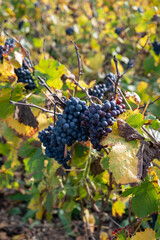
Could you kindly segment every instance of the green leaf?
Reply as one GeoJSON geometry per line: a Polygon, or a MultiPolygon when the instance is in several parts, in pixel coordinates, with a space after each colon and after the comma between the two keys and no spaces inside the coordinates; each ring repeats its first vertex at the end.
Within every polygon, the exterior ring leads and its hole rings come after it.
{"type": "Polygon", "coordinates": [[[5,119],[7,116],[8,115],[14,112],[14,109],[16,107],[11,104],[10,103],[11,93],[12,95],[12,97],[13,101],[17,101],[21,100],[22,96],[23,96],[22,91],[23,90],[22,87],[24,85],[20,84],[17,84],[14,90],[11,88],[2,89],[0,92],[0,97],[1,95],[0,102],[0,118],[5,119]],[[13,95],[12,92],[12,90],[13,91],[13,95]]]}
{"type": "Polygon", "coordinates": [[[103,167],[105,170],[108,169],[109,169],[109,157],[107,156],[108,157],[104,157],[101,161],[101,163],[103,167]]]}
{"type": "Polygon", "coordinates": [[[63,209],[59,209],[58,214],[59,217],[63,226],[65,226],[66,232],[68,236],[71,232],[71,226],[70,225],[71,217],[70,213],[67,214],[63,209]]]}
{"type": "Polygon", "coordinates": [[[139,217],[145,217],[150,214],[154,212],[157,212],[158,208],[158,195],[152,183],[147,180],[147,181],[141,183],[141,185],[136,187],[135,195],[132,199],[131,201],[132,205],[132,208],[135,214],[139,217]]]}
{"type": "Polygon", "coordinates": [[[129,116],[126,120],[127,123],[133,127],[136,128],[142,127],[143,125],[147,120],[143,120],[144,116],[142,114],[138,113],[137,113],[136,114],[129,116]]]}
{"type": "Polygon", "coordinates": [[[47,196],[44,206],[46,207],[47,211],[50,211],[52,209],[53,197],[53,193],[48,192],[47,195],[47,196]]]}
{"type": "Polygon", "coordinates": [[[0,142],[0,154],[7,155],[9,153],[10,147],[9,145],[5,143],[5,144],[0,142]]]}
{"type": "Polygon", "coordinates": [[[64,85],[63,84],[61,80],[61,76],[66,72],[66,69],[64,65],[62,65],[57,61],[53,59],[44,60],[46,59],[39,61],[39,65],[35,66],[35,69],[39,71],[44,74],[48,75],[47,80],[47,84],[51,87],[53,87],[57,89],[62,89],[60,88],[64,85]]]}
{"type": "Polygon", "coordinates": [[[71,164],[73,166],[82,167],[86,161],[86,160],[88,156],[89,151],[88,147],[85,146],[79,143],[76,143],[75,145],[73,154],[71,164]]]}
{"type": "Polygon", "coordinates": [[[152,128],[156,130],[160,128],[160,121],[157,119],[153,120],[152,120],[151,124],[152,128]]]}
{"type": "Polygon", "coordinates": [[[25,167],[29,174],[33,174],[33,177],[36,179],[41,179],[41,178],[43,175],[44,160],[47,159],[45,155],[43,155],[42,150],[41,148],[35,147],[31,145],[34,142],[29,140],[28,142],[24,143],[21,147],[19,151],[20,156],[26,158],[30,157],[29,160],[27,160],[25,159],[25,167]]]}
{"type": "Polygon", "coordinates": [[[158,217],[156,221],[154,231],[155,229],[156,235],[156,239],[158,239],[160,235],[160,211],[158,214],[158,217]]]}

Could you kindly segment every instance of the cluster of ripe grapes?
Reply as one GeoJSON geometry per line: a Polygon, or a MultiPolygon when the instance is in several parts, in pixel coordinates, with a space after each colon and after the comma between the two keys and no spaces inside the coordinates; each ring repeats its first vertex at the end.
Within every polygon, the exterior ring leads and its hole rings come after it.
{"type": "Polygon", "coordinates": [[[15,43],[14,39],[12,39],[11,37],[7,39],[3,47],[3,45],[0,45],[0,60],[2,64],[3,62],[3,60],[4,56],[8,55],[14,48],[15,47],[15,43]]]}
{"type": "MultiPolygon", "coordinates": [[[[115,87],[114,83],[116,82],[116,76],[112,73],[110,73],[106,75],[105,78],[105,84],[99,84],[95,85],[93,89],[89,89],[89,95],[94,96],[98,98],[102,101],[104,97],[105,92],[106,93],[113,92],[115,91],[115,87]]],[[[119,82],[118,84],[120,84],[120,79],[119,82]]]]}
{"type": "MultiPolygon", "coordinates": [[[[113,131],[111,127],[113,125],[117,117],[125,111],[125,106],[122,102],[122,98],[119,94],[115,97],[112,97],[111,100],[106,100],[102,105],[93,103],[88,107],[85,101],[73,97],[66,101],[65,102],[66,106],[62,114],[57,114],[57,120],[54,126],[50,126],[44,130],[40,131],[38,136],[40,140],[45,148],[45,152],[47,156],[55,159],[58,163],[63,165],[65,168],[69,168],[67,162],[71,159],[71,155],[67,148],[73,144],[77,141],[86,141],[90,140],[95,150],[100,151],[103,147],[100,143],[103,136],[106,136],[113,131]]],[[[113,83],[112,85],[111,91],[113,91],[113,83]]]]}
{"type": "Polygon", "coordinates": [[[85,112],[83,111],[87,110],[86,102],[74,97],[65,102],[66,106],[63,112],[64,113],[57,116],[58,120],[56,122],[55,127],[51,126],[41,131],[38,136],[40,140],[43,144],[46,147],[45,152],[48,157],[52,157],[56,160],[66,168],[67,167],[67,163],[66,163],[70,158],[71,160],[71,156],[69,151],[65,152],[65,145],[70,146],[78,140],[79,142],[82,141],[87,141],[88,139],[87,133],[84,127],[82,126],[81,121],[81,115],[85,112]]]}
{"type": "MultiPolygon", "coordinates": [[[[17,82],[21,82],[26,84],[25,88],[31,90],[35,89],[36,87],[36,85],[29,69],[30,68],[32,68],[29,60],[25,57],[24,61],[23,62],[22,67],[18,68],[19,69],[14,69],[16,75],[18,79],[17,82]]],[[[0,60],[2,64],[3,62],[4,56],[8,56],[8,55],[15,47],[15,40],[11,37],[7,39],[4,45],[0,45],[0,60]]]]}
{"type": "Polygon", "coordinates": [[[25,84],[26,84],[25,87],[26,89],[33,90],[36,88],[36,84],[33,77],[32,78],[31,71],[30,72],[29,68],[33,68],[32,67],[29,60],[25,57],[23,62],[22,67],[15,69],[14,70],[16,75],[18,79],[17,82],[21,82],[25,84]]]}
{"type": "Polygon", "coordinates": [[[93,148],[99,151],[101,150],[103,146],[100,143],[103,136],[107,136],[108,134],[112,132],[112,128],[109,126],[112,126],[116,120],[116,116],[117,117],[124,112],[125,112],[125,106],[122,102],[122,98],[118,95],[117,100],[105,100],[101,107],[100,103],[99,105],[94,103],[89,106],[87,110],[85,110],[84,114],[81,115],[82,120],[81,123],[83,125],[87,132],[87,136],[89,136],[90,140],[93,145],[93,148]]]}

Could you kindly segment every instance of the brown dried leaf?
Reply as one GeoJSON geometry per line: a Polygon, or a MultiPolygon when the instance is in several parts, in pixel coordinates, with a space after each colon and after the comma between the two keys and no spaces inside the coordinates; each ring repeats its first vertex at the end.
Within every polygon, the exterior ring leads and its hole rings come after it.
{"type": "Polygon", "coordinates": [[[103,159],[100,158],[96,158],[92,161],[91,166],[90,170],[91,168],[91,173],[95,176],[105,171],[103,168],[102,163],[101,165],[101,160],[103,159]]]}
{"type": "MultiPolygon", "coordinates": [[[[35,130],[36,126],[37,128],[38,122],[34,115],[33,115],[32,111],[29,106],[20,105],[16,105],[15,107],[14,118],[25,125],[27,125],[34,128],[35,130]]],[[[26,100],[23,100],[19,102],[26,103],[26,100]]]]}
{"type": "Polygon", "coordinates": [[[124,138],[125,138],[126,141],[143,140],[144,140],[144,138],[136,129],[132,127],[122,119],[117,119],[117,123],[119,132],[119,135],[124,138]]]}
{"type": "Polygon", "coordinates": [[[160,143],[153,143],[149,141],[142,141],[139,149],[136,156],[139,160],[139,162],[142,162],[143,164],[142,168],[138,170],[140,171],[139,174],[143,180],[146,177],[148,168],[149,167],[151,162],[156,158],[160,160],[160,143]]]}

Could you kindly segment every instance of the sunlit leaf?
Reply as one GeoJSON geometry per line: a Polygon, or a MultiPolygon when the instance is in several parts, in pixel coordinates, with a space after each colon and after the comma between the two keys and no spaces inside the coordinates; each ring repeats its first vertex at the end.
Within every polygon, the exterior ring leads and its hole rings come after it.
{"type": "Polygon", "coordinates": [[[123,137],[118,136],[117,132],[115,129],[114,133],[109,134],[105,140],[104,138],[101,144],[105,146],[106,145],[112,146],[111,152],[109,154],[109,159],[110,157],[109,164],[109,168],[113,173],[113,175],[117,183],[124,184],[139,182],[140,181],[139,176],[139,172],[138,168],[139,164],[138,159],[136,155],[138,151],[140,144],[138,141],[127,142],[123,137]]]}
{"type": "Polygon", "coordinates": [[[112,212],[113,216],[116,216],[117,213],[119,217],[123,217],[121,216],[125,213],[124,209],[125,211],[125,204],[121,201],[120,197],[117,201],[112,204],[112,212]]]}
{"type": "Polygon", "coordinates": [[[146,228],[144,232],[138,232],[130,239],[133,240],[145,240],[143,239],[148,240],[156,240],[155,235],[155,231],[153,230],[154,229],[146,228]]]}

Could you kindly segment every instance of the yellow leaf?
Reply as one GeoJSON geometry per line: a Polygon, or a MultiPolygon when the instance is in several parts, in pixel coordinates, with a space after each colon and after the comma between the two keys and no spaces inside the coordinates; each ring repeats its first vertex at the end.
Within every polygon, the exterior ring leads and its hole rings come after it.
{"type": "Polygon", "coordinates": [[[15,119],[14,119],[12,115],[9,115],[6,120],[8,126],[14,129],[17,133],[26,137],[30,137],[35,134],[35,132],[39,131],[38,130],[38,126],[35,130],[34,128],[23,124],[24,123],[19,123],[19,121],[15,119]]]}
{"type": "Polygon", "coordinates": [[[144,232],[138,232],[135,234],[136,235],[132,237],[131,240],[156,240],[155,235],[155,231],[149,228],[146,228],[144,232]]]}
{"type": "Polygon", "coordinates": [[[107,240],[108,238],[108,234],[105,232],[101,232],[100,235],[100,240],[107,240]]]}
{"type": "Polygon", "coordinates": [[[147,83],[143,81],[139,82],[139,83],[137,87],[138,92],[142,92],[146,90],[148,87],[148,83],[147,83]]]}
{"type": "Polygon", "coordinates": [[[41,220],[44,212],[44,208],[40,201],[39,197],[35,198],[32,198],[28,206],[29,209],[33,210],[37,210],[36,214],[36,218],[40,220],[41,220]]]}
{"type": "Polygon", "coordinates": [[[24,240],[25,238],[25,234],[23,232],[22,234],[14,236],[13,236],[12,240],[24,240]]]}
{"type": "Polygon", "coordinates": [[[83,220],[86,224],[87,222],[89,226],[91,231],[94,232],[95,219],[92,213],[91,215],[88,210],[89,209],[85,209],[84,211],[84,215],[85,215],[83,218],[83,220]]]}
{"type": "Polygon", "coordinates": [[[89,86],[89,90],[91,87],[92,89],[95,84],[96,84],[96,80],[92,80],[89,84],[88,88],[89,86]]]}
{"type": "Polygon", "coordinates": [[[32,136],[35,140],[39,140],[38,137],[38,132],[46,128],[50,125],[51,121],[50,118],[47,118],[46,114],[42,113],[40,113],[37,118],[38,123],[39,123],[38,127],[38,131],[35,132],[32,136]]]}
{"type": "Polygon", "coordinates": [[[13,66],[15,68],[20,68],[21,66],[18,61],[14,59],[14,58],[9,56],[8,58],[10,62],[13,66]]]}
{"type": "Polygon", "coordinates": [[[117,201],[112,204],[112,212],[113,216],[116,216],[117,213],[121,218],[124,212],[125,214],[124,208],[125,210],[125,204],[121,201],[120,197],[117,201]]]}
{"type": "MultiPolygon", "coordinates": [[[[111,60],[111,65],[114,72],[115,74],[116,72],[116,68],[113,58],[111,60]]],[[[124,70],[121,64],[120,63],[119,61],[118,64],[118,68],[121,74],[122,73],[123,73],[124,70]]]]}
{"type": "Polygon", "coordinates": [[[140,104],[141,100],[137,93],[133,92],[126,92],[125,95],[126,98],[132,102],[138,105],[140,104]]]}
{"type": "Polygon", "coordinates": [[[3,60],[3,65],[0,64],[0,71],[1,81],[14,82],[16,78],[16,76],[14,72],[14,67],[5,57],[3,60]]]}
{"type": "MultiPolygon", "coordinates": [[[[88,90],[89,86],[82,80],[80,80],[79,83],[83,88],[87,88],[88,90]]],[[[79,88],[78,86],[78,90],[82,90],[79,88]]]]}

